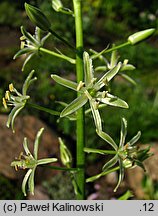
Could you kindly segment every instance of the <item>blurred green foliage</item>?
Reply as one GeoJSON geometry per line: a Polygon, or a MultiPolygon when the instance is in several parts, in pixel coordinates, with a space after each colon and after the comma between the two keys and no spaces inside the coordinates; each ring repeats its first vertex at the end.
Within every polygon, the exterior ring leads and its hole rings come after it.
{"type": "Polygon", "coordinates": [[[21,191],[22,190],[17,188],[19,188],[18,184],[14,181],[14,182],[1,175],[0,176],[0,189],[1,187],[0,194],[0,199],[3,200],[11,200],[9,199],[15,200],[19,200],[24,199],[24,197],[21,191]]]}

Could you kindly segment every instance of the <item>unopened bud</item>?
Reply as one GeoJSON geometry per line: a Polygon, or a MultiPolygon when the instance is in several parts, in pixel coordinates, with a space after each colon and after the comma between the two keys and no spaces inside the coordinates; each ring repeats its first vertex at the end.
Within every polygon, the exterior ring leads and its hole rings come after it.
{"type": "Polygon", "coordinates": [[[155,31],[155,30],[156,29],[152,28],[150,29],[149,29],[137,32],[138,33],[135,33],[128,37],[128,42],[132,43],[130,44],[132,45],[137,44],[135,43],[141,42],[141,41],[146,39],[152,35],[155,31]]]}
{"type": "Polygon", "coordinates": [[[28,16],[33,24],[34,24],[41,29],[45,31],[48,31],[50,29],[51,25],[51,24],[47,18],[40,9],[37,8],[29,4],[25,3],[25,9],[28,16]]]}
{"type": "Polygon", "coordinates": [[[52,6],[55,11],[59,12],[63,7],[62,2],[59,0],[52,0],[52,6]]]}

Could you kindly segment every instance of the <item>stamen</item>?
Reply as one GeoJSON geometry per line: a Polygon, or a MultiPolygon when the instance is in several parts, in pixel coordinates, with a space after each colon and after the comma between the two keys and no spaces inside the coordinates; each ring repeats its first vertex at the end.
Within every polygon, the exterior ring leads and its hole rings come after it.
{"type": "Polygon", "coordinates": [[[8,91],[6,91],[5,95],[5,99],[8,100],[10,100],[10,92],[8,91]]]}
{"type": "Polygon", "coordinates": [[[9,88],[10,92],[13,92],[14,91],[14,87],[12,83],[10,85],[9,83],[9,88]]]}
{"type": "Polygon", "coordinates": [[[5,98],[3,96],[3,105],[6,110],[8,108],[7,105],[5,98]]]}
{"type": "Polygon", "coordinates": [[[77,91],[78,91],[84,86],[84,82],[80,81],[77,87],[77,91]]]}

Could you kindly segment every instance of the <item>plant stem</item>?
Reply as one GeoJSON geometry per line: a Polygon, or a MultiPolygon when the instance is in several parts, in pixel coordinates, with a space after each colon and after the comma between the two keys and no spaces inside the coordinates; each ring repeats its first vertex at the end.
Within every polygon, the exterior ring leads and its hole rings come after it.
{"type": "MultiPolygon", "coordinates": [[[[86,199],[85,198],[85,170],[84,172],[85,164],[85,154],[83,148],[84,150],[85,142],[85,134],[84,136],[85,128],[85,121],[84,108],[82,108],[77,111],[77,120],[76,124],[77,130],[76,128],[77,138],[77,152],[76,159],[77,167],[82,169],[77,174],[77,183],[79,188],[79,192],[77,194],[77,199],[80,200],[86,199]]],[[[76,47],[77,51],[76,58],[76,66],[77,82],[83,81],[84,77],[83,66],[83,38],[82,21],[81,4],[81,0],[73,0],[74,11],[75,19],[76,40],[76,47]]],[[[78,96],[80,96],[80,94],[78,91],[78,96]]]]}
{"type": "MultiPolygon", "coordinates": [[[[117,50],[126,46],[131,45],[131,43],[130,42],[126,42],[122,44],[111,48],[109,49],[104,50],[100,52],[97,52],[95,51],[96,54],[92,55],[91,57],[93,60],[97,58],[103,54],[111,52],[115,50],[117,50]]],[[[90,51],[92,51],[91,49],[90,51]]]]}
{"type": "Polygon", "coordinates": [[[65,55],[60,54],[53,51],[51,51],[47,49],[40,47],[39,50],[40,51],[47,54],[52,55],[65,60],[69,61],[70,63],[75,64],[76,63],[75,59],[69,57],[65,55]]]}
{"type": "Polygon", "coordinates": [[[55,111],[48,108],[43,107],[36,104],[31,103],[27,102],[27,105],[30,107],[43,111],[48,113],[52,115],[60,116],[60,112],[55,111]]]}
{"type": "Polygon", "coordinates": [[[88,153],[93,153],[102,154],[106,154],[111,155],[109,154],[113,155],[117,154],[117,152],[112,150],[108,150],[94,149],[88,148],[84,148],[84,151],[88,153]]]}
{"type": "Polygon", "coordinates": [[[68,168],[55,166],[47,165],[41,165],[41,167],[44,167],[55,170],[66,171],[71,172],[69,171],[77,172],[81,169],[77,168],[68,168]]]}

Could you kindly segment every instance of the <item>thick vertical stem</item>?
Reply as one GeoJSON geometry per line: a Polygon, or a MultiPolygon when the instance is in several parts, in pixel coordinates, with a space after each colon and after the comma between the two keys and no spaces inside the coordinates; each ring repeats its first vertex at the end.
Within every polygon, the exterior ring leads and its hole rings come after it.
{"type": "MultiPolygon", "coordinates": [[[[82,169],[78,172],[77,177],[77,183],[79,188],[79,192],[77,195],[77,199],[79,199],[80,200],[85,198],[85,174],[84,170],[85,162],[85,154],[83,150],[84,148],[85,142],[84,129],[85,125],[84,118],[84,108],[82,108],[78,110],[77,115],[77,152],[76,158],[77,160],[77,167],[82,169]]],[[[76,67],[77,81],[79,84],[79,81],[83,81],[84,77],[83,66],[83,36],[82,23],[81,4],[81,0],[73,0],[74,10],[75,20],[76,40],[76,47],[77,51],[76,60],[76,67]]],[[[78,95],[79,97],[79,92],[78,95]]]]}

